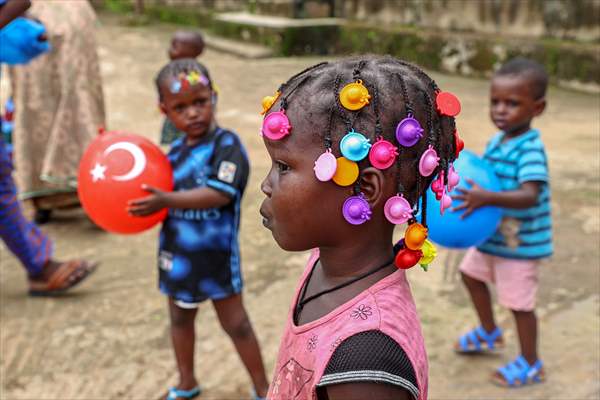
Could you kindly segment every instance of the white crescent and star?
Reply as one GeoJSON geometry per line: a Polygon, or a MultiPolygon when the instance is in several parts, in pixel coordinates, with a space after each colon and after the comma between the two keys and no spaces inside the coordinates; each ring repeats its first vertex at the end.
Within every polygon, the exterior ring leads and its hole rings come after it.
{"type": "MultiPolygon", "coordinates": [[[[144,153],[139,146],[129,142],[119,142],[111,144],[104,152],[103,155],[106,156],[116,150],[124,150],[130,153],[134,160],[132,168],[124,174],[111,176],[112,179],[119,181],[126,181],[134,179],[144,171],[147,161],[144,153]]],[[[97,162],[94,167],[90,172],[93,182],[106,179],[106,175],[105,174],[107,167],[97,162]]]]}

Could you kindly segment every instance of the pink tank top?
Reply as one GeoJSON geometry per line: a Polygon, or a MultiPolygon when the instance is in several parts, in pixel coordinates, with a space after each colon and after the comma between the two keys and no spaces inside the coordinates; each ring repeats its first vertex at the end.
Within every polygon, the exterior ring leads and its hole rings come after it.
{"type": "Polygon", "coordinates": [[[281,342],[274,374],[267,398],[271,400],[289,400],[293,399],[310,400],[316,399],[316,388],[334,351],[345,339],[363,331],[378,330],[394,339],[402,348],[411,362],[416,375],[419,392],[419,400],[427,400],[428,380],[428,368],[426,352],[418,318],[409,285],[406,279],[404,270],[399,270],[387,276],[353,298],[319,319],[297,327],[293,321],[293,312],[302,287],[319,255],[318,250],[314,250],[297,288],[290,308],[284,333],[281,342]]]}

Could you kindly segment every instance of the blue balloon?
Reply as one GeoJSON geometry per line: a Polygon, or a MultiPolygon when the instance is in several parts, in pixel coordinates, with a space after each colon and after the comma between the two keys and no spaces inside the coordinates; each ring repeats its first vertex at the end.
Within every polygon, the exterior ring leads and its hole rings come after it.
{"type": "MultiPolygon", "coordinates": [[[[502,209],[495,207],[487,206],[476,209],[473,213],[464,219],[460,219],[465,210],[454,211],[446,208],[443,217],[440,213],[440,202],[435,197],[435,193],[429,188],[427,192],[427,223],[429,230],[429,239],[442,246],[461,249],[479,245],[493,235],[499,225],[502,215],[502,209]]],[[[490,164],[470,151],[463,150],[453,165],[461,180],[457,187],[464,188],[471,188],[465,180],[470,179],[480,186],[491,191],[501,191],[501,186],[499,180],[490,164]]],[[[457,200],[452,200],[452,207],[456,207],[463,201],[457,200]]],[[[456,188],[448,195],[452,196],[458,194],[456,188]]]]}
{"type": "Polygon", "coordinates": [[[0,30],[0,62],[11,64],[25,64],[35,57],[50,50],[50,43],[45,40],[43,41],[38,38],[46,32],[45,27],[36,21],[21,17],[14,19],[14,20],[0,30]]]}

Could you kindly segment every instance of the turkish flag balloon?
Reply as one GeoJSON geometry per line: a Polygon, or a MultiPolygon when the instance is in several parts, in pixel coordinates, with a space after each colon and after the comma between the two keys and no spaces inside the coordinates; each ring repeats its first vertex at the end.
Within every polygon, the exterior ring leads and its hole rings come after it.
{"type": "Polygon", "coordinates": [[[147,217],[134,217],[127,212],[127,205],[130,200],[147,196],[150,194],[141,188],[143,183],[165,191],[173,191],[173,176],[170,163],[159,147],[144,137],[130,133],[114,131],[101,133],[91,142],[80,161],[78,177],[78,195],[84,209],[90,218],[100,227],[110,232],[126,234],[141,232],[164,220],[167,214],[167,208],[147,217]]]}

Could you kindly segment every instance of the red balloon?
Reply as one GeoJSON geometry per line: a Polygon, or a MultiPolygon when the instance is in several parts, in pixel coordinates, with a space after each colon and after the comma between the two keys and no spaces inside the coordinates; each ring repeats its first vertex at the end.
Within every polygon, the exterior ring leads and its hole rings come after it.
{"type": "Polygon", "coordinates": [[[110,232],[128,234],[144,231],[164,220],[167,214],[167,208],[147,217],[134,217],[127,212],[127,205],[130,200],[147,196],[151,194],[141,188],[142,183],[166,191],[173,191],[173,175],[170,163],[159,147],[144,137],[129,133],[116,131],[102,132],[90,143],[79,164],[78,183],[78,195],[84,209],[90,218],[100,227],[110,232]]]}

